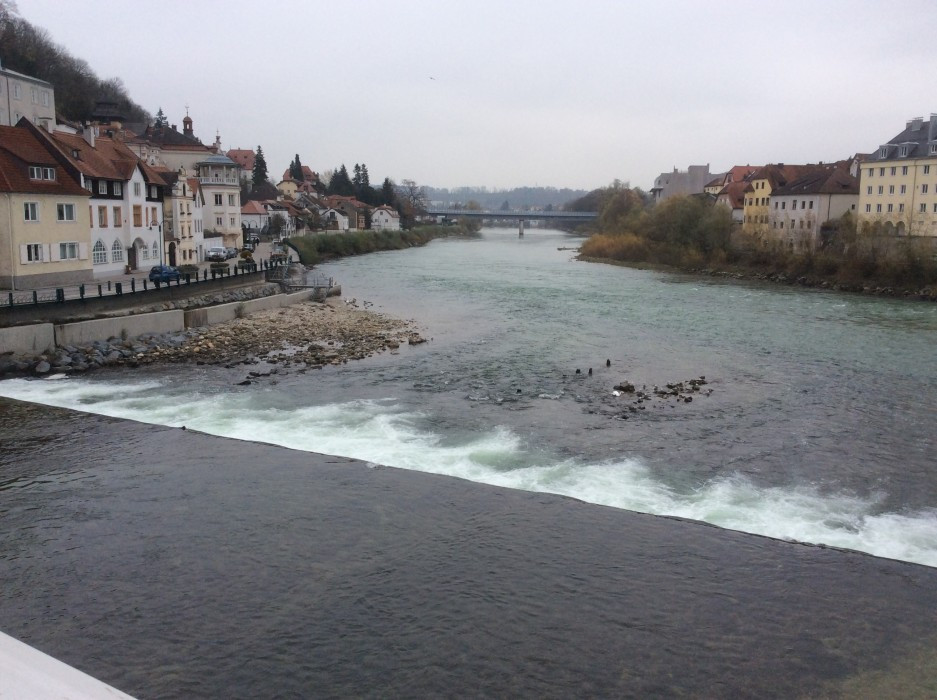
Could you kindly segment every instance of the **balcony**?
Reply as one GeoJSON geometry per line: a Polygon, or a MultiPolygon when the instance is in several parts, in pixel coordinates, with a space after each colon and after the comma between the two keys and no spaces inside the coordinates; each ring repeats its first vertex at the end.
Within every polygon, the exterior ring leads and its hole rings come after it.
{"type": "Polygon", "coordinates": [[[239,181],[237,177],[206,176],[208,177],[200,177],[199,180],[202,185],[230,185],[239,186],[239,181]]]}

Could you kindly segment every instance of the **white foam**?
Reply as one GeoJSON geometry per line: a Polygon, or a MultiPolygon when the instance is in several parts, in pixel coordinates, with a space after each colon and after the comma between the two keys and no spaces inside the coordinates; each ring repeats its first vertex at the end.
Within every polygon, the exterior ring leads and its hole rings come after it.
{"type": "Polygon", "coordinates": [[[213,434],[257,441],[362,460],[369,463],[449,475],[504,487],[565,495],[593,503],[642,512],[700,520],[731,529],[780,538],[854,549],[885,557],[937,566],[937,511],[882,513],[879,497],[862,498],[846,494],[828,494],[811,487],[764,487],[740,475],[714,479],[689,492],[676,491],[636,458],[591,464],[553,458],[528,448],[514,432],[500,426],[455,445],[420,428],[424,415],[403,411],[393,399],[352,401],[345,403],[284,409],[273,406],[277,394],[260,392],[213,395],[176,387],[174,396],[160,382],[95,381],[70,379],[51,382],[16,380],[0,381],[0,395],[151,423],[186,427],[213,434]]]}

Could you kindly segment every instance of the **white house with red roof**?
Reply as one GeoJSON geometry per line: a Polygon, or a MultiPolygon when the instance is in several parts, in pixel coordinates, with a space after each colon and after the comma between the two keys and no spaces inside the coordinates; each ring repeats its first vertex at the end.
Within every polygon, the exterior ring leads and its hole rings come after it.
{"type": "Polygon", "coordinates": [[[374,230],[400,230],[401,228],[399,213],[391,207],[386,205],[382,205],[374,209],[371,214],[371,228],[374,230]]]}

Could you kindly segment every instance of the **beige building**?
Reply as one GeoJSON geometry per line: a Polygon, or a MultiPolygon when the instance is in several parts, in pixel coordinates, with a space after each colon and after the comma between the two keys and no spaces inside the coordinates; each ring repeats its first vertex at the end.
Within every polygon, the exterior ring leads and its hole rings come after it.
{"type": "Polygon", "coordinates": [[[904,130],[887,143],[882,145],[862,164],[859,191],[859,215],[861,224],[900,236],[920,236],[937,238],[937,114],[932,114],[928,120],[917,118],[908,121],[904,130]]]}
{"type": "Polygon", "coordinates": [[[68,170],[58,153],[37,136],[38,129],[23,120],[18,127],[0,126],[0,285],[12,290],[74,284],[92,281],[92,266],[89,257],[90,231],[86,212],[90,194],[68,170]]]}
{"type": "Polygon", "coordinates": [[[50,83],[4,68],[0,64],[0,125],[12,126],[17,124],[21,118],[25,118],[35,125],[42,126],[51,131],[56,126],[54,87],[50,83]]]}
{"type": "Polygon", "coordinates": [[[774,190],[770,196],[769,211],[770,235],[793,250],[809,250],[815,248],[821,240],[820,234],[823,223],[840,218],[846,213],[855,214],[858,201],[858,179],[841,167],[829,166],[824,169],[817,169],[774,190]]]}

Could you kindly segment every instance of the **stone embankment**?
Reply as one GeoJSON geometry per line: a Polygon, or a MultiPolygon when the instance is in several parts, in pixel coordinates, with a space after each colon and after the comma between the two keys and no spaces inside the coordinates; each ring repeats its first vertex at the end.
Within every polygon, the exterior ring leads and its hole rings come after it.
{"type": "MultiPolygon", "coordinates": [[[[192,328],[176,333],[158,335],[148,334],[132,339],[112,338],[82,347],[68,346],[58,348],[53,352],[28,358],[0,357],[0,375],[46,375],[60,373],[78,373],[110,366],[135,367],[157,363],[192,362],[233,367],[239,364],[251,365],[266,362],[287,367],[295,366],[302,371],[364,358],[385,350],[396,350],[403,344],[417,345],[425,341],[410,323],[386,317],[334,298],[324,302],[306,302],[279,309],[265,311],[212,326],[192,328]]],[[[251,372],[256,377],[263,373],[251,372]]]]}
{"type": "Polygon", "coordinates": [[[875,295],[880,296],[897,297],[927,301],[937,301],[937,288],[929,287],[917,289],[865,284],[850,284],[832,281],[828,279],[818,278],[807,276],[796,276],[773,272],[755,272],[720,270],[704,268],[689,270],[690,273],[739,280],[750,280],[765,281],[787,285],[875,295]]]}

